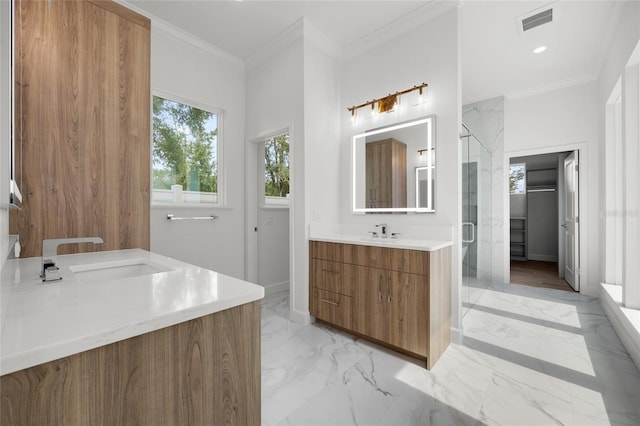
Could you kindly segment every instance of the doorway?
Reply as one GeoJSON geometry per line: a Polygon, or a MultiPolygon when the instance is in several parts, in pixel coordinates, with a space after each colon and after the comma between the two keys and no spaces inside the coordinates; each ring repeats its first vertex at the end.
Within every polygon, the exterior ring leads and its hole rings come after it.
{"type": "Polygon", "coordinates": [[[509,223],[510,283],[568,291],[579,291],[580,280],[578,267],[579,263],[578,186],[578,151],[563,151],[509,158],[509,223]]]}
{"type": "Polygon", "coordinates": [[[266,295],[288,290],[290,282],[290,195],[290,159],[289,152],[290,142],[289,129],[285,128],[254,140],[249,146],[250,152],[248,166],[251,172],[247,173],[248,187],[247,212],[248,231],[247,246],[247,279],[264,287],[266,295]]]}

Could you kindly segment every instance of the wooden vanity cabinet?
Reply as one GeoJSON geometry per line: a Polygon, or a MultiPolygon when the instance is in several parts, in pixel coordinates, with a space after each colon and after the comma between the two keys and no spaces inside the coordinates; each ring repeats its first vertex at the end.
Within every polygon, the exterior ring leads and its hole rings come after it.
{"type": "Polygon", "coordinates": [[[365,168],[367,196],[365,205],[369,208],[403,208],[407,206],[407,180],[406,157],[406,144],[392,138],[366,143],[366,164],[365,168]]]}
{"type": "Polygon", "coordinates": [[[449,247],[432,252],[381,247],[310,241],[311,284],[310,299],[311,313],[318,319],[356,334],[425,360],[427,368],[431,368],[450,343],[451,313],[451,251],[449,247]]]}

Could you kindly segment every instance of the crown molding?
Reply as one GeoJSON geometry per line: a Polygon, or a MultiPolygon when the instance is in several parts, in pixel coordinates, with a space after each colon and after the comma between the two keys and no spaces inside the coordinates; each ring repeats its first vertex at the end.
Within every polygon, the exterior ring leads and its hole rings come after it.
{"type": "Polygon", "coordinates": [[[398,37],[444,14],[453,9],[457,8],[459,4],[459,0],[449,0],[445,1],[437,0],[431,0],[426,4],[365,36],[353,42],[343,46],[341,58],[343,60],[349,59],[373,49],[383,43],[398,37]]]}
{"type": "Polygon", "coordinates": [[[338,44],[325,35],[326,34],[321,31],[308,19],[304,17],[304,27],[303,29],[305,42],[308,42],[330,56],[335,58],[339,57],[341,50],[338,44]]]}
{"type": "Polygon", "coordinates": [[[301,18],[293,24],[256,52],[247,58],[245,62],[246,69],[253,69],[275,55],[295,42],[302,39],[304,35],[304,18],[301,18]]]}
{"type": "Polygon", "coordinates": [[[589,73],[583,74],[577,76],[562,80],[525,89],[515,91],[503,94],[506,100],[513,100],[532,96],[579,85],[585,84],[596,81],[596,75],[589,73]]]}
{"type": "Polygon", "coordinates": [[[218,58],[239,69],[244,69],[244,61],[240,58],[206,41],[155,16],[124,0],[113,0],[116,2],[150,19],[151,21],[151,31],[161,34],[192,48],[195,48],[207,54],[218,58]]]}

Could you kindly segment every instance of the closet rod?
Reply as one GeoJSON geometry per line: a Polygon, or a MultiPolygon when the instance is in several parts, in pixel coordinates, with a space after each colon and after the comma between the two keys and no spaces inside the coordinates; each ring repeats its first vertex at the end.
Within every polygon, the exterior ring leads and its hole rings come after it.
{"type": "Polygon", "coordinates": [[[548,188],[544,189],[533,189],[527,190],[528,194],[530,191],[531,193],[538,192],[554,192],[557,190],[554,188],[548,188]]]}

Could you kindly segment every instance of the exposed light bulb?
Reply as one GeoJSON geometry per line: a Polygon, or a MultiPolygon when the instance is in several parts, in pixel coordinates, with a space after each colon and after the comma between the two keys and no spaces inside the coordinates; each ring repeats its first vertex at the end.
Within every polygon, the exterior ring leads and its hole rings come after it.
{"type": "Polygon", "coordinates": [[[547,49],[546,46],[540,46],[536,48],[533,51],[534,54],[538,54],[543,52],[547,49]]]}

